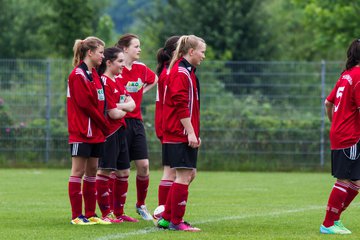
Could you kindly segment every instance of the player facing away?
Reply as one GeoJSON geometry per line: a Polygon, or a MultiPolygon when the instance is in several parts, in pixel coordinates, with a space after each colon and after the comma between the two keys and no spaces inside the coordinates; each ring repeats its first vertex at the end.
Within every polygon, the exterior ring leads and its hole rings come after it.
{"type": "Polygon", "coordinates": [[[158,79],[154,72],[144,64],[136,60],[139,60],[141,51],[139,38],[133,34],[122,35],[115,46],[124,49],[125,61],[125,66],[121,75],[119,75],[119,79],[135,102],[136,106],[133,112],[127,113],[125,117],[126,126],[126,136],[129,150],[130,160],[134,162],[137,170],[136,183],[137,194],[136,211],[145,220],[153,220],[152,216],[147,209],[145,204],[149,183],[149,164],[146,137],[144,125],[142,120],[141,107],[142,99],[144,94],[156,85],[158,79]]]}
{"type": "Polygon", "coordinates": [[[170,189],[162,217],[158,222],[158,227],[181,231],[200,231],[200,229],[192,226],[183,220],[188,199],[189,184],[195,178],[196,170],[198,149],[201,145],[200,132],[200,88],[199,81],[195,73],[196,68],[205,58],[206,44],[204,40],[194,35],[180,36],[176,49],[169,65],[170,73],[165,84],[165,89],[163,111],[163,116],[166,121],[163,121],[163,133],[164,155],[165,159],[170,159],[170,167],[176,170],[176,178],[170,189]]]}
{"type": "Polygon", "coordinates": [[[70,200],[72,213],[72,218],[71,223],[77,225],[109,224],[96,216],[95,212],[96,206],[96,191],[95,184],[98,159],[102,156],[108,121],[105,117],[105,97],[102,85],[99,77],[95,68],[100,65],[104,56],[104,42],[98,38],[94,37],[88,37],[83,40],[76,40],[73,49],[74,52],[73,65],[75,67],[69,76],[67,90],[67,111],[68,127],[70,150],[72,158],[72,162],[71,173],[68,184],[68,192],[70,200]],[[82,198],[84,199],[85,211],[85,215],[82,214],[82,198]]]}
{"type": "MultiPolygon", "coordinates": [[[[168,76],[168,67],[170,63],[171,58],[176,48],[180,36],[172,36],[166,40],[164,46],[158,50],[157,57],[157,63],[158,61],[156,72],[159,79],[157,85],[157,89],[155,111],[155,131],[157,136],[161,143],[163,142],[163,132],[162,128],[163,120],[163,98],[165,86],[165,80],[168,76]]],[[[162,143],[162,155],[163,174],[158,187],[158,206],[165,205],[168,193],[175,179],[175,169],[170,168],[170,160],[165,158],[164,157],[164,148],[162,143]]]]}
{"type": "Polygon", "coordinates": [[[96,179],[97,199],[99,207],[101,211],[103,220],[112,223],[120,223],[124,221],[135,222],[139,220],[124,215],[124,206],[128,187],[127,180],[129,175],[130,163],[125,132],[125,122],[124,117],[127,112],[133,111],[135,107],[135,103],[124,87],[117,78],[125,66],[123,50],[115,47],[111,47],[104,50],[104,58],[98,70],[99,74],[103,83],[105,95],[107,102],[106,109],[109,121],[109,133],[106,137],[106,141],[104,145],[104,153],[100,160],[96,179]],[[109,182],[112,171],[116,177],[112,189],[110,189],[109,182]],[[110,195],[110,191],[115,194],[110,195]],[[109,204],[112,200],[113,204],[109,204]]]}
{"type": "Polygon", "coordinates": [[[320,232],[326,234],[351,234],[351,231],[344,227],[340,219],[341,214],[349,205],[357,195],[360,188],[360,145],[359,141],[360,137],[360,115],[359,111],[360,105],[360,38],[352,42],[348,49],[346,67],[342,73],[335,86],[325,101],[325,108],[329,119],[331,123],[330,134],[332,169],[332,175],[337,179],[330,194],[327,205],[325,218],[320,228],[320,232]]]}

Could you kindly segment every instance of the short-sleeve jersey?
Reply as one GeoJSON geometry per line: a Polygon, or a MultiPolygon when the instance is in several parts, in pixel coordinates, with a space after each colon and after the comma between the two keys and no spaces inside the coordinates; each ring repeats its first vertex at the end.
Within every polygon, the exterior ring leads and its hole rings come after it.
{"type": "Polygon", "coordinates": [[[68,121],[69,143],[78,143],[82,142],[87,143],[100,143],[105,141],[105,134],[107,134],[107,126],[108,122],[105,116],[105,97],[100,78],[95,69],[89,70],[84,62],[82,62],[72,71],[68,78],[67,95],[67,115],[68,121]]]}
{"type": "MultiPolygon", "coordinates": [[[[128,94],[125,88],[120,82],[120,81],[117,77],[113,80],[107,76],[102,74],[101,79],[103,83],[107,104],[107,111],[117,108],[117,103],[123,103],[128,95],[128,94]]],[[[111,135],[116,131],[122,126],[125,126],[125,122],[124,118],[118,119],[111,119],[109,115],[108,120],[109,118],[109,135],[111,135]]]]}
{"type": "Polygon", "coordinates": [[[327,98],[328,101],[334,104],[333,115],[330,132],[331,150],[347,148],[357,143],[360,138],[360,115],[359,111],[360,105],[360,88],[359,84],[360,80],[360,67],[353,67],[353,68],[342,73],[335,86],[327,98]]]}
{"type": "Polygon", "coordinates": [[[159,79],[157,85],[156,99],[155,108],[155,131],[157,136],[162,143],[163,133],[162,125],[163,119],[163,103],[164,99],[165,83],[167,76],[168,78],[168,73],[167,68],[165,65],[159,76],[159,79]]]}
{"type": "Polygon", "coordinates": [[[154,83],[156,76],[154,72],[144,64],[140,62],[133,62],[131,70],[125,67],[122,72],[119,76],[120,81],[125,87],[127,91],[133,99],[136,105],[135,109],[133,111],[126,114],[125,118],[133,118],[142,120],[141,109],[141,104],[143,96],[143,88],[144,84],[150,84],[154,83]]]}

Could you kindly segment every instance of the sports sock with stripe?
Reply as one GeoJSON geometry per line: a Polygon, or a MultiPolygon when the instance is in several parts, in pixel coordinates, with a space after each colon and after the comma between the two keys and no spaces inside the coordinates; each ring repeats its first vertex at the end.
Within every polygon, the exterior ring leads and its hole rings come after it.
{"type": "Polygon", "coordinates": [[[96,179],[97,200],[99,208],[102,214],[102,218],[103,217],[107,216],[110,212],[110,204],[108,180],[111,178],[105,175],[97,174],[96,179]]]}
{"type": "Polygon", "coordinates": [[[68,188],[68,192],[71,206],[72,214],[72,219],[74,219],[81,215],[82,215],[82,197],[81,186],[82,178],[80,177],[75,176],[71,176],[69,177],[68,188]]]}
{"type": "Polygon", "coordinates": [[[334,221],[336,221],[340,219],[340,215],[345,201],[348,195],[347,190],[349,183],[345,183],[340,181],[337,181],[334,185],[330,194],[327,206],[325,218],[323,225],[326,227],[330,227],[334,225],[334,221]]]}

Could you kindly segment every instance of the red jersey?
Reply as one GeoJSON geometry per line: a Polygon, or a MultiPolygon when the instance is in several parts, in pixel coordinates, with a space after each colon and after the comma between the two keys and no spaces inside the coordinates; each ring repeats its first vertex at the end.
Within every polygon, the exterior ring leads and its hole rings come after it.
{"type": "Polygon", "coordinates": [[[144,84],[150,84],[154,83],[156,77],[155,73],[144,64],[139,62],[134,62],[130,71],[125,66],[122,72],[119,76],[121,82],[125,87],[127,91],[133,99],[136,105],[135,109],[133,111],[126,114],[124,118],[133,118],[142,120],[141,109],[141,105],[143,94],[143,88],[144,84]]]}
{"type": "Polygon", "coordinates": [[[107,132],[107,120],[105,117],[105,97],[100,78],[94,68],[90,72],[84,62],[83,62],[73,70],[69,76],[67,90],[67,110],[69,139],[69,143],[77,143],[81,142],[88,143],[100,143],[105,141],[105,135],[107,132]]]}
{"type": "Polygon", "coordinates": [[[360,104],[360,88],[359,84],[360,80],[360,67],[353,67],[352,69],[344,71],[337,82],[334,88],[327,98],[328,101],[334,104],[334,109],[330,132],[331,149],[342,149],[350,147],[358,142],[360,138],[360,116],[359,112],[360,104]]]}
{"type": "MultiPolygon", "coordinates": [[[[106,99],[107,107],[107,111],[117,108],[117,103],[123,103],[128,95],[126,90],[124,86],[121,84],[119,79],[115,77],[115,81],[114,81],[106,75],[102,75],[101,78],[102,82],[103,82],[106,99]]],[[[126,126],[124,118],[118,119],[112,119],[108,116],[109,123],[108,127],[109,131],[109,136],[118,130],[121,126],[126,126]]]]}
{"type": "Polygon", "coordinates": [[[200,88],[199,83],[195,74],[195,68],[183,58],[181,58],[175,63],[170,72],[168,79],[166,80],[165,89],[163,111],[163,119],[167,119],[163,123],[163,143],[177,143],[181,142],[185,143],[189,141],[185,129],[179,119],[190,118],[196,137],[199,137],[200,131],[200,107],[199,90],[200,88]]]}
{"type": "Polygon", "coordinates": [[[165,81],[168,76],[166,67],[164,67],[161,73],[160,73],[157,85],[156,99],[155,110],[155,131],[157,136],[162,143],[163,133],[162,125],[163,119],[163,101],[164,97],[165,81]]]}

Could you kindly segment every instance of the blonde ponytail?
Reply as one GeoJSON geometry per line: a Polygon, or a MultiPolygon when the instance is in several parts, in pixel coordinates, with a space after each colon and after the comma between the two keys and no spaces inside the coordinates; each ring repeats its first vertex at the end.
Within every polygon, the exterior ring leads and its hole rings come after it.
{"type": "Polygon", "coordinates": [[[201,38],[194,35],[184,35],[179,38],[177,46],[170,63],[169,68],[170,69],[172,68],[176,61],[185,56],[191,48],[196,49],[198,46],[200,41],[201,42],[205,43],[205,41],[201,38]]]}
{"type": "Polygon", "coordinates": [[[87,51],[89,50],[93,51],[96,50],[97,47],[101,46],[105,46],[105,43],[100,39],[96,37],[91,36],[89,37],[88,37],[83,40],[79,39],[75,40],[74,47],[73,45],[73,50],[74,54],[72,63],[75,68],[86,56],[87,51]]]}

